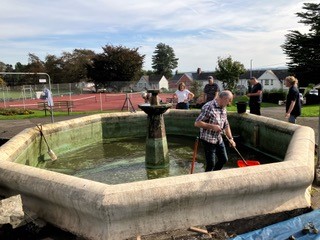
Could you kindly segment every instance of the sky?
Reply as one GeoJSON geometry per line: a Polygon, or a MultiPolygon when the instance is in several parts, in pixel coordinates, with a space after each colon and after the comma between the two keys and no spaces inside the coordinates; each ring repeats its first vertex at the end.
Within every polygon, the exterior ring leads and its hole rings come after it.
{"type": "Polygon", "coordinates": [[[89,49],[97,53],[102,53],[102,47],[107,45],[122,46],[132,49],[139,48],[139,53],[145,55],[143,70],[152,70],[152,58],[157,44],[163,43],[172,47],[178,60],[177,72],[195,72],[199,67],[204,71],[214,71],[219,57],[224,58],[231,56],[234,61],[239,61],[248,69],[270,68],[285,67],[288,60],[281,47],[285,40],[285,36],[291,30],[297,30],[303,33],[308,31],[308,27],[300,23],[296,13],[305,11],[302,8],[304,2],[313,3],[319,2],[312,0],[305,1],[295,0],[136,0],[53,0],[1,0],[0,29],[0,62],[13,65],[19,62],[27,65],[29,52],[34,54],[44,61],[48,54],[60,57],[63,52],[71,52],[75,49],[89,49]]]}

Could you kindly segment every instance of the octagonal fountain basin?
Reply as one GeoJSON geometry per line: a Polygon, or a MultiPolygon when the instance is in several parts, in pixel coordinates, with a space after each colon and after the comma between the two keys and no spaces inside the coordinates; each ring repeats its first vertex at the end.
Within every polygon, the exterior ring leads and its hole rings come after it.
{"type": "MultiPolygon", "coordinates": [[[[311,128],[288,123],[249,114],[229,113],[229,120],[234,134],[239,135],[242,143],[249,148],[280,160],[278,162],[251,167],[226,169],[221,171],[205,173],[198,169],[198,173],[125,183],[111,184],[94,181],[43,169],[50,164],[59,165],[69,153],[83,149],[87,146],[112,139],[141,137],[146,136],[147,115],[141,111],[137,113],[119,113],[99,114],[43,126],[43,132],[51,148],[58,157],[57,163],[49,163],[48,150],[36,127],[24,130],[0,147],[0,194],[4,196],[21,195],[24,207],[30,210],[46,221],[61,228],[88,239],[124,239],[135,236],[176,229],[187,228],[191,226],[214,224],[249,217],[310,207],[310,188],[314,175],[314,149],[315,145],[314,132],[311,128]]],[[[167,135],[193,139],[199,132],[193,125],[199,110],[169,110],[164,116],[167,135]]],[[[87,162],[85,158],[79,161],[87,162]]]]}

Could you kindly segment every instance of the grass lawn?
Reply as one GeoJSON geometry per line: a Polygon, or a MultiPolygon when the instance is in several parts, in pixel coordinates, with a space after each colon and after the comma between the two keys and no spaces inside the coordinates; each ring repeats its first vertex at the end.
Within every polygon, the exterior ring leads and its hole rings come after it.
{"type": "MultiPolygon", "coordinates": [[[[48,111],[46,117],[44,111],[38,110],[31,110],[33,111],[29,113],[27,112],[19,114],[9,115],[1,115],[0,113],[0,120],[17,120],[22,119],[39,118],[44,118],[50,116],[50,114],[48,111]]],[[[89,115],[98,113],[102,113],[100,112],[72,112],[71,115],[89,115]]],[[[54,112],[54,117],[61,116],[66,116],[69,114],[66,112],[60,112],[56,111],[58,112],[54,112]]],[[[1,114],[1,110],[0,112],[1,114]]],[[[109,110],[108,112],[110,112],[109,110]]]]}
{"type": "MultiPolygon", "coordinates": [[[[19,109],[18,113],[11,115],[2,115],[2,109],[0,109],[0,120],[17,120],[21,119],[38,118],[42,118],[47,117],[49,116],[45,116],[44,111],[38,110],[34,110],[33,109],[31,113],[26,112],[25,113],[23,109],[19,109]]],[[[304,105],[302,109],[302,115],[299,117],[318,117],[319,115],[319,105],[310,105],[306,106],[304,105]]],[[[99,111],[95,111],[93,112],[72,112],[71,115],[90,115],[98,113],[102,113],[99,111]]],[[[264,108],[276,107],[279,105],[275,104],[267,103],[262,103],[261,107],[264,108]]],[[[66,112],[60,112],[56,111],[58,112],[54,112],[54,116],[66,116],[69,114],[66,112]]],[[[237,107],[236,106],[234,102],[231,107],[227,107],[228,112],[229,111],[237,111],[237,107]]],[[[117,112],[115,111],[104,111],[104,113],[111,112],[117,112]]]]}
{"type": "MultiPolygon", "coordinates": [[[[302,108],[302,113],[300,117],[318,117],[319,115],[319,105],[304,105],[302,108]]],[[[267,103],[262,103],[261,108],[277,107],[278,106],[277,104],[267,103]]],[[[233,104],[232,106],[228,107],[227,108],[228,111],[237,111],[237,109],[236,105],[233,104]]]]}
{"type": "Polygon", "coordinates": [[[306,106],[303,106],[302,109],[302,113],[301,117],[318,117],[320,113],[319,111],[320,107],[320,105],[310,105],[306,106]]]}
{"type": "MultiPolygon", "coordinates": [[[[269,103],[262,103],[261,106],[261,108],[273,107],[277,107],[278,106],[277,104],[269,103]]],[[[230,111],[237,111],[236,101],[234,101],[231,106],[227,107],[227,110],[230,111]]],[[[247,108],[248,110],[248,105],[247,108]]]]}

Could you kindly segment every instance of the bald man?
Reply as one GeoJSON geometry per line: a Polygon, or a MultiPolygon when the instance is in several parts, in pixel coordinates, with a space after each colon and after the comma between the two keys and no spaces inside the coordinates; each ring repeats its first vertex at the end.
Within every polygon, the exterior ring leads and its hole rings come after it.
{"type": "Polygon", "coordinates": [[[200,128],[200,140],[202,143],[204,148],[206,160],[206,172],[211,171],[221,170],[224,165],[228,160],[228,158],[222,136],[223,131],[230,140],[230,143],[234,148],[236,145],[233,139],[232,134],[227,118],[227,114],[226,107],[231,104],[233,99],[233,95],[230,91],[226,90],[219,93],[217,98],[210,101],[203,106],[200,114],[195,121],[194,126],[200,128]]]}

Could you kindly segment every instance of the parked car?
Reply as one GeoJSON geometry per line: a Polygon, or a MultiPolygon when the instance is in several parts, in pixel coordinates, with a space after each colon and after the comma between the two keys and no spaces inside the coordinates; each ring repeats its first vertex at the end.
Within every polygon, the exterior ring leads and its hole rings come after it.
{"type": "Polygon", "coordinates": [[[318,97],[318,90],[317,89],[313,89],[309,91],[309,94],[313,95],[317,95],[318,97]]]}
{"type": "Polygon", "coordinates": [[[301,105],[306,104],[306,101],[305,96],[304,98],[302,93],[299,93],[299,97],[300,99],[301,105]]]}

